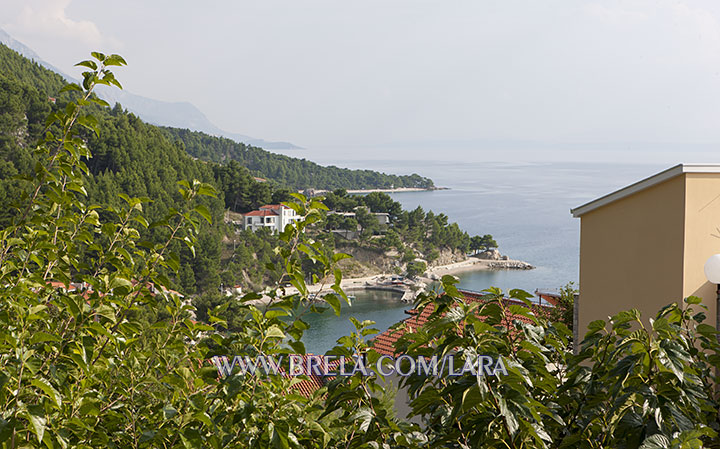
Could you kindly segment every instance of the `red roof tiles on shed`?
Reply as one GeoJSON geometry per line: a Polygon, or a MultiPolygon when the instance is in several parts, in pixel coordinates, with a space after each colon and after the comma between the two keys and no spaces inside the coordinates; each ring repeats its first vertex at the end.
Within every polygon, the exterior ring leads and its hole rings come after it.
{"type": "MultiPolygon", "coordinates": [[[[307,379],[303,379],[299,383],[295,384],[292,388],[304,396],[309,398],[316,391],[326,384],[328,381],[332,380],[336,376],[325,376],[312,373],[307,375],[307,379]]],[[[333,360],[328,363],[328,367],[329,371],[335,371],[338,369],[340,361],[338,360],[333,360]]],[[[302,355],[298,355],[302,358],[302,365],[307,368],[309,358],[318,355],[312,354],[306,354],[302,355]]],[[[290,378],[292,377],[281,367],[281,370],[283,377],[290,378]]]]}
{"type": "MultiPolygon", "coordinates": [[[[377,335],[372,342],[373,347],[379,354],[390,356],[395,356],[394,343],[407,332],[415,332],[419,328],[426,324],[430,316],[434,310],[434,305],[430,304],[423,310],[412,309],[407,311],[411,316],[402,321],[401,325],[394,329],[389,329],[377,335]]],[[[313,374],[308,376],[308,380],[303,380],[292,387],[297,391],[304,396],[309,397],[320,388],[333,378],[313,374]]],[[[466,300],[471,302],[482,301],[485,294],[460,290],[466,300]]],[[[529,324],[533,320],[521,315],[510,315],[505,325],[509,326],[513,320],[519,320],[529,324]]],[[[505,298],[502,302],[506,305],[519,305],[526,306],[526,304],[520,301],[505,298]]],[[[308,357],[314,354],[307,354],[302,356],[303,364],[307,365],[308,357]]],[[[336,370],[339,362],[336,360],[329,365],[336,370]]],[[[284,377],[290,377],[288,374],[283,371],[284,377]]]]}
{"type": "MultiPolygon", "coordinates": [[[[402,336],[409,332],[416,332],[418,328],[424,326],[435,309],[434,304],[430,304],[421,311],[414,309],[407,312],[414,316],[404,319],[401,325],[394,329],[389,329],[384,332],[377,335],[373,340],[373,348],[379,353],[383,355],[391,356],[395,355],[394,345],[402,336]]],[[[460,290],[466,301],[475,302],[483,301],[484,294],[460,290]]],[[[507,323],[502,323],[506,326],[509,326],[513,320],[519,320],[529,324],[533,321],[523,315],[509,315],[507,323]]],[[[527,306],[523,302],[510,299],[504,299],[503,303],[510,305],[514,304],[518,305],[527,306]]]]}
{"type": "Polygon", "coordinates": [[[252,211],[245,214],[243,215],[248,216],[262,216],[260,217],[269,216],[278,216],[279,214],[273,210],[264,209],[262,210],[252,211]]]}

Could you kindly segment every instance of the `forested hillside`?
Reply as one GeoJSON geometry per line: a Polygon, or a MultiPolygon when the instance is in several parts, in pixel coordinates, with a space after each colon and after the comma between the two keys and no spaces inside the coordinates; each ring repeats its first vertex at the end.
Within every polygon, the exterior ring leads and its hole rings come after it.
{"type": "MultiPolygon", "coordinates": [[[[161,220],[171,209],[179,210],[182,200],[177,188],[178,181],[196,179],[214,186],[219,196],[200,200],[212,215],[213,225],[204,224],[193,255],[184,247],[175,248],[180,255],[178,275],[173,281],[177,289],[190,294],[216,291],[222,283],[259,287],[269,280],[264,265],[277,259],[272,250],[276,236],[238,232],[222,220],[225,210],[243,213],[265,204],[288,201],[290,191],[287,187],[307,187],[312,179],[314,187],[396,187],[403,186],[430,187],[432,182],[416,175],[402,177],[386,175],[366,170],[351,170],[320,166],[311,162],[268,153],[263,150],[194,132],[157,127],[144,122],[118,105],[108,108],[92,104],[86,107],[97,120],[96,133],[87,128],[80,134],[93,156],[86,160],[88,174],[85,184],[89,204],[105,204],[115,208],[124,205],[121,194],[151,199],[143,207],[144,216],[151,222],[161,220]],[[259,183],[253,175],[261,175],[269,181],[259,183]]],[[[4,46],[0,46],[0,229],[9,225],[17,213],[14,204],[23,202],[29,188],[28,179],[35,169],[38,157],[32,149],[45,130],[45,117],[63,110],[73,97],[71,92],[60,92],[66,82],[60,76],[26,59],[4,46]]],[[[389,229],[378,229],[362,221],[364,245],[394,247],[402,251],[401,258],[410,259],[415,255],[432,260],[438,248],[466,251],[469,237],[444,216],[421,211],[405,212],[386,195],[370,195],[363,201],[374,211],[390,212],[396,224],[389,229]]],[[[330,248],[335,248],[335,238],[328,232],[334,225],[323,225],[317,238],[330,248]]],[[[158,240],[157,229],[147,229],[142,237],[152,242],[158,240]]],[[[346,197],[338,198],[332,194],[328,199],[332,208],[350,200],[346,197]]]]}
{"type": "MultiPolygon", "coordinates": [[[[412,316],[372,340],[374,321],[349,318],[355,330],[340,337],[324,359],[307,353],[302,339],[312,315],[321,311],[305,280],[336,278],[324,300],[339,318],[342,303],[353,304],[342,288],[338,263],[346,258],[318,239],[333,235],[310,228],[321,223],[331,228],[352,217],[366,233],[376,210],[392,215],[399,234],[414,234],[420,241],[448,245],[471,245],[466,235],[447,225],[445,216],[401,211],[387,195],[372,194],[360,199],[337,190],[325,200],[335,209],[356,212],[333,215],[342,222],[331,222],[322,202],[300,198],[290,206],[303,218],[277,236],[235,234],[240,249],[254,240],[265,246],[261,257],[245,248],[233,252],[234,264],[248,259],[255,268],[295,287],[251,291],[238,301],[204,295],[196,299],[197,315],[173,289],[170,277],[202,276],[206,283],[218,274],[218,228],[199,228],[224,207],[213,186],[196,178],[237,185],[232,178],[242,167],[217,172],[218,166],[192,160],[158,131],[118,108],[95,119],[81,110],[95,100],[89,95],[96,84],[114,79],[109,69],[125,64],[121,57],[92,54],[99,64],[87,60],[86,84],[74,101],[49,102],[43,90],[0,74],[0,131],[6,199],[23,203],[18,214],[6,214],[0,233],[0,442],[2,448],[361,448],[580,448],[687,449],[720,447],[717,391],[720,347],[716,328],[705,323],[707,307],[694,295],[664,307],[649,322],[635,309],[592,322],[582,341],[573,343],[573,333],[551,307],[531,303],[527,291],[490,288],[479,294],[459,291],[456,277],[442,276],[440,289],[418,294],[412,316]],[[191,251],[200,246],[204,253],[189,272],[172,244],[191,251]],[[150,207],[168,208],[166,219],[148,226],[150,207]],[[176,175],[194,177],[182,184],[181,200],[169,189],[176,175]],[[123,196],[122,190],[157,195],[159,201],[123,196]],[[111,204],[88,205],[102,193],[111,204]],[[402,395],[388,380],[401,378],[402,395]],[[272,299],[263,305],[253,302],[264,294],[272,299]],[[92,161],[88,147],[94,147],[99,158],[92,161]],[[41,132],[42,137],[34,147],[28,143],[41,132]],[[119,196],[126,204],[113,207],[119,196]],[[46,123],[38,117],[50,111],[46,123]],[[51,132],[39,131],[43,122],[51,132]]],[[[558,307],[571,311],[576,292],[564,290],[558,307]]]]}
{"type": "MultiPolygon", "coordinates": [[[[111,109],[87,105],[98,122],[98,134],[86,130],[82,135],[93,155],[86,163],[90,173],[85,184],[90,204],[106,204],[117,207],[124,203],[119,194],[150,198],[151,202],[144,205],[144,214],[150,222],[162,219],[170,209],[178,209],[182,201],[178,191],[177,181],[196,179],[216,186],[219,198],[206,198],[202,200],[212,215],[214,225],[205,224],[194,257],[186,250],[181,250],[181,268],[176,287],[186,292],[203,291],[216,288],[220,283],[220,263],[223,237],[228,231],[223,223],[223,213],[226,206],[242,212],[272,201],[287,200],[287,190],[277,188],[277,184],[256,182],[247,169],[236,164],[226,166],[194,160],[160,128],[143,122],[117,105],[111,109]],[[225,190],[231,203],[226,205],[225,190]]],[[[22,57],[0,44],[0,228],[7,226],[15,213],[14,204],[21,202],[28,185],[23,179],[32,173],[37,159],[33,149],[44,128],[45,119],[51,112],[63,110],[71,97],[69,92],[59,93],[65,83],[60,76],[22,57]]],[[[145,237],[152,241],[157,237],[154,230],[148,230],[145,237]]]]}
{"type": "MultiPolygon", "coordinates": [[[[325,167],[304,159],[293,158],[269,152],[257,147],[250,146],[225,138],[214,137],[200,132],[149,125],[145,124],[148,128],[161,129],[172,138],[168,140],[182,142],[181,148],[187,151],[190,155],[203,161],[223,163],[234,159],[258,176],[274,181],[283,186],[295,189],[304,189],[308,188],[329,189],[344,188],[348,189],[410,187],[430,188],[434,186],[432,180],[417,175],[403,176],[385,174],[369,170],[350,170],[332,166],[325,167]]],[[[21,56],[4,45],[0,45],[0,71],[5,77],[19,81],[22,85],[35,88],[40,94],[62,100],[63,95],[57,94],[66,82],[61,76],[21,56]]]]}
{"type": "Polygon", "coordinates": [[[455,223],[451,223],[445,214],[436,214],[431,211],[426,213],[420,206],[411,211],[402,210],[401,204],[385,193],[375,192],[365,195],[348,195],[346,191],[339,189],[325,195],[324,203],[333,211],[346,212],[355,212],[355,218],[344,218],[340,215],[328,215],[325,225],[327,230],[351,230],[360,229],[359,242],[385,250],[395,248],[403,254],[402,258],[404,262],[409,262],[419,257],[429,262],[435,261],[439,255],[439,249],[446,249],[464,254],[471,250],[471,237],[455,223]],[[392,224],[385,230],[371,213],[387,213],[392,224]],[[379,238],[373,239],[373,235],[383,235],[379,238]]]}
{"type": "Polygon", "coordinates": [[[340,188],[351,189],[396,188],[402,187],[425,188],[434,188],[433,181],[415,174],[407,176],[390,175],[370,170],[353,170],[331,166],[322,166],[306,159],[299,159],[273,153],[225,138],[221,138],[185,129],[164,128],[167,133],[183,143],[187,152],[198,159],[217,162],[224,162],[234,159],[261,177],[271,179],[283,185],[296,189],[313,188],[331,190],[340,188]]]}

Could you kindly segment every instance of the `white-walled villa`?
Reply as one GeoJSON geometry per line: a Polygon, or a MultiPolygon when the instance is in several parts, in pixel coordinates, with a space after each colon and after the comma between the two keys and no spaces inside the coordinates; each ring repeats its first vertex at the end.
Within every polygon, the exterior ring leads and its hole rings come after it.
{"type": "Polygon", "coordinates": [[[243,219],[244,229],[249,229],[253,231],[264,227],[269,228],[274,232],[280,232],[284,230],[286,225],[290,224],[302,218],[297,215],[295,211],[287,206],[283,205],[265,205],[256,210],[244,214],[243,219]]]}

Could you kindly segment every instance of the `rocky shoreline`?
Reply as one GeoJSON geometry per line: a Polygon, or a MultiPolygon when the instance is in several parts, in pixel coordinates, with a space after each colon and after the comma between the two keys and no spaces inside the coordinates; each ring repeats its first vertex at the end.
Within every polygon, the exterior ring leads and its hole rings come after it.
{"type": "Polygon", "coordinates": [[[505,270],[509,269],[516,270],[528,270],[536,267],[526,262],[519,260],[510,259],[506,256],[501,256],[496,250],[488,252],[483,253],[477,256],[470,257],[463,261],[455,263],[434,267],[427,270],[424,277],[430,280],[438,280],[444,275],[448,274],[452,275],[468,271],[483,270],[505,270]]]}
{"type": "MultiPolygon", "coordinates": [[[[414,279],[406,278],[402,276],[383,274],[357,278],[346,278],[341,281],[341,287],[348,292],[355,290],[382,290],[396,292],[403,295],[401,301],[412,302],[416,296],[427,288],[430,284],[439,280],[445,275],[455,275],[463,272],[485,270],[526,270],[536,268],[532,265],[523,261],[510,259],[493,253],[492,258],[488,259],[477,257],[470,257],[463,261],[432,267],[420,276],[414,279]]],[[[308,290],[317,297],[332,291],[328,288],[333,283],[332,279],[322,284],[308,285],[308,290]]],[[[289,295],[298,292],[294,287],[287,287],[285,293],[289,295]]],[[[252,301],[257,304],[263,304],[269,301],[270,297],[252,301]]]]}
{"type": "Polygon", "coordinates": [[[514,269],[525,270],[534,269],[535,267],[528,263],[522,261],[510,260],[504,260],[500,261],[492,261],[487,264],[490,269],[514,269]]]}
{"type": "Polygon", "coordinates": [[[345,290],[362,289],[372,289],[398,292],[403,294],[401,301],[412,302],[418,294],[425,290],[429,285],[440,280],[445,275],[454,275],[462,272],[482,270],[527,270],[536,268],[527,262],[505,258],[487,260],[474,257],[470,257],[464,261],[433,267],[429,269],[422,275],[413,280],[399,276],[378,275],[359,283],[353,279],[344,280],[343,284],[348,281],[349,285],[342,285],[345,290]]]}

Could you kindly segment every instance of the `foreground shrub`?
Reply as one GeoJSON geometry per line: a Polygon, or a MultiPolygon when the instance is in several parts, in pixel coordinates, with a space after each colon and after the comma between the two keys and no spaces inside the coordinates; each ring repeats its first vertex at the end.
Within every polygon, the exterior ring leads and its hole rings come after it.
{"type": "MultiPolygon", "coordinates": [[[[513,289],[507,297],[493,288],[477,301],[468,301],[456,290],[454,277],[443,277],[443,292],[420,295],[416,308],[433,310],[426,324],[409,332],[397,343],[397,353],[428,357],[456,354],[459,372],[464,359],[485,355],[502,360],[508,375],[408,376],[400,385],[409,392],[412,415],[422,426],[395,417],[392,391],[379,377],[357,374],[335,378],[310,394],[300,395],[296,385],[304,379],[281,375],[221,377],[207,361],[214,357],[304,354],[305,315],[320,312],[310,299],[306,281],[332,280],[324,299],[337,315],[345,296],[336,262],[348,256],[333,253],[306,235],[305,228],[321,220],[326,206],[297,194],[288,204],[303,218],[278,236],[277,263],[266,266],[278,286],[202,311],[207,323],[195,322],[190,301],[171,289],[179,268],[178,250],[184,246],[193,252],[201,221],[212,218],[202,198],[215,195],[213,187],[196,181],[177,183],[186,206],[151,224],[143,217],[143,206],[151,199],[122,196],[124,208],[88,204],[84,185],[90,149],[86,147],[86,133],[97,132],[96,121],[83,110],[104,105],[91,94],[96,84],[119,85],[109,67],[125,65],[121,56],[93,53],[94,59],[79,64],[87,68],[81,85],[69,85],[65,90],[75,98],[48,118],[46,131],[35,149],[39,161],[14,212],[12,225],[0,231],[0,446],[5,447],[89,448],[194,447],[307,448],[474,447],[689,448],[717,445],[718,419],[717,377],[718,357],[717,332],[706,324],[697,297],[663,308],[647,328],[635,310],[618,314],[608,322],[593,322],[577,354],[573,355],[568,328],[528,302],[529,293],[513,289]],[[141,237],[147,227],[165,239],[146,241],[141,237]],[[302,270],[311,260],[312,274],[302,270]]],[[[331,353],[348,357],[361,355],[372,365],[381,358],[368,340],[376,331],[370,322],[353,322],[357,331],[340,339],[331,353]]]]}
{"type": "Polygon", "coordinates": [[[411,426],[396,423],[370,391],[376,391],[374,379],[362,379],[363,393],[339,402],[332,414],[324,409],[325,388],[306,398],[292,387],[298,380],[279,375],[221,377],[207,361],[214,356],[305,353],[300,339],[307,326],[302,317],[317,310],[309,302],[302,261],[312,259],[314,280],[335,274],[329,301],[339,314],[340,298],[348,299],[339,287],[341,276],[334,264],[345,255],[330,254],[304,234],[305,227],[320,220],[324,205],[297,195],[290,205],[303,219],[280,234],[279,263],[265,268],[274,272],[280,286],[290,282],[297,292],[290,294],[280,287],[246,295],[232,309],[243,326],[235,333],[226,332],[227,323],[219,317],[230,304],[205,312],[213,326],[194,321],[189,301],[170,289],[179,267],[178,250],[185,246],[193,252],[201,221],[212,219],[201,198],[215,195],[213,187],[196,181],[177,183],[186,206],[151,224],[143,217],[143,205],[152,200],[121,195],[126,206],[119,208],[88,204],[84,182],[88,171],[84,161],[92,156],[84,135],[97,130],[97,121],[83,110],[106,105],[91,94],[97,84],[120,86],[109,68],[126,64],[120,56],[93,53],[94,59],[78,64],[87,68],[82,85],[69,85],[64,89],[75,98],[48,118],[47,128],[35,150],[39,161],[14,214],[13,224],[0,231],[0,446],[5,447],[113,447],[117,448],[166,447],[353,447],[371,441],[404,445],[423,436],[409,433],[411,426]],[[150,242],[140,238],[146,228],[154,229],[153,235],[164,232],[164,240],[150,242]],[[266,307],[253,302],[262,298],[271,302],[266,307]]]}
{"type": "Polygon", "coordinates": [[[647,328],[636,310],[619,313],[606,322],[592,322],[576,356],[571,349],[571,332],[563,323],[547,321],[528,301],[529,293],[511,290],[508,301],[498,290],[489,290],[481,301],[467,302],[454,286],[455,279],[445,277],[444,294],[422,297],[417,307],[435,307],[428,323],[413,333],[406,334],[398,343],[398,351],[429,357],[455,353],[461,356],[456,371],[462,370],[462,359],[485,355],[504,360],[509,375],[494,376],[468,373],[454,378],[411,376],[403,384],[411,394],[413,414],[423,419],[430,433],[431,446],[454,447],[505,447],[656,448],[673,447],[691,448],[718,444],[718,396],[715,388],[719,346],[715,329],[703,323],[705,316],[698,298],[688,297],[682,306],[673,304],[661,309],[647,328]]]}

